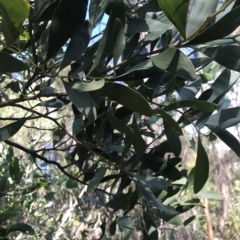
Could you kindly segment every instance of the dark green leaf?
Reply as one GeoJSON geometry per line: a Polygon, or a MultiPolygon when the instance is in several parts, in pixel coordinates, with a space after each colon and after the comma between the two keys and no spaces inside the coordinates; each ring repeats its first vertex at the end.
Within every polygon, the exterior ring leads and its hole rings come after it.
{"type": "Polygon", "coordinates": [[[139,197],[139,190],[136,188],[134,192],[132,194],[130,198],[129,208],[129,212],[130,211],[134,208],[138,201],[139,197]]]}
{"type": "Polygon", "coordinates": [[[189,225],[196,217],[194,214],[193,216],[192,216],[184,221],[183,223],[185,227],[186,226],[189,225]]]}
{"type": "Polygon", "coordinates": [[[134,132],[132,128],[126,125],[121,121],[113,115],[112,114],[108,112],[108,120],[114,129],[118,130],[118,131],[123,133],[127,135],[131,135],[135,133],[134,132]]]}
{"type": "Polygon", "coordinates": [[[199,192],[204,186],[207,180],[208,180],[209,172],[209,160],[206,152],[201,142],[200,136],[198,136],[198,143],[197,156],[195,168],[194,177],[194,192],[195,194],[199,192]]]}
{"type": "Polygon", "coordinates": [[[148,237],[149,240],[158,240],[158,232],[157,227],[151,216],[148,212],[144,212],[143,215],[144,220],[146,225],[146,229],[148,237]]]}
{"type": "Polygon", "coordinates": [[[19,231],[25,234],[32,235],[36,234],[35,233],[34,229],[29,225],[24,223],[17,223],[11,226],[10,227],[7,232],[8,235],[10,232],[19,231]]]}
{"type": "Polygon", "coordinates": [[[166,70],[176,75],[184,78],[188,80],[195,80],[196,78],[196,73],[193,65],[189,58],[182,52],[178,49],[174,48],[167,48],[166,50],[159,54],[155,56],[151,57],[151,59],[154,65],[163,70],[166,70]]]}
{"type": "Polygon", "coordinates": [[[142,137],[139,131],[138,124],[137,126],[136,116],[134,115],[132,123],[132,128],[134,132],[134,133],[135,134],[131,135],[132,139],[132,143],[133,145],[137,156],[139,156],[143,155],[145,151],[147,146],[146,143],[142,137]]]}
{"type": "Polygon", "coordinates": [[[237,124],[240,122],[240,107],[234,107],[236,108],[223,109],[225,110],[220,111],[215,114],[211,115],[204,124],[212,129],[216,130],[228,128],[237,124]]]}
{"type": "Polygon", "coordinates": [[[218,107],[218,105],[213,103],[203,101],[195,100],[184,100],[182,101],[181,101],[170,104],[163,109],[166,111],[170,111],[174,110],[178,108],[183,108],[188,107],[204,112],[216,110],[218,107]]]}
{"type": "Polygon", "coordinates": [[[227,68],[240,72],[240,64],[239,60],[240,50],[240,46],[232,45],[225,45],[227,46],[211,47],[207,48],[203,48],[201,51],[202,53],[218,63],[227,68]]]}
{"type": "Polygon", "coordinates": [[[109,232],[112,237],[115,233],[116,231],[116,218],[114,221],[113,220],[109,226],[109,232]]]}
{"type": "Polygon", "coordinates": [[[170,148],[176,157],[178,157],[181,153],[182,148],[179,136],[175,128],[166,120],[163,121],[164,125],[164,128],[168,143],[170,148]]]}
{"type": "Polygon", "coordinates": [[[107,25],[102,38],[98,47],[98,48],[95,60],[90,71],[90,72],[97,67],[98,67],[99,63],[111,53],[112,53],[113,49],[113,39],[115,19],[119,19],[123,27],[124,27],[125,23],[125,6],[123,1],[121,0],[115,0],[114,3],[111,13],[109,17],[107,25]]]}
{"type": "Polygon", "coordinates": [[[22,119],[5,126],[1,128],[0,129],[0,141],[5,141],[10,138],[17,133],[24,124],[27,121],[24,118],[22,119]]]}
{"type": "Polygon", "coordinates": [[[168,30],[171,26],[171,24],[162,23],[162,22],[149,18],[145,18],[143,19],[138,19],[128,22],[128,23],[125,30],[128,35],[134,35],[135,33],[148,32],[157,32],[161,31],[159,34],[159,36],[168,30]]]}
{"type": "Polygon", "coordinates": [[[233,32],[240,24],[240,18],[239,13],[240,7],[237,7],[222,17],[221,19],[201,33],[197,35],[194,39],[187,43],[187,45],[194,45],[208,42],[225,37],[233,32]]]}
{"type": "Polygon", "coordinates": [[[100,168],[96,174],[90,181],[88,185],[87,192],[92,192],[97,186],[100,182],[104,176],[107,170],[107,168],[105,167],[100,167],[100,168]]]}
{"type": "Polygon", "coordinates": [[[176,27],[184,38],[186,38],[186,30],[187,16],[189,4],[190,0],[158,0],[158,2],[160,6],[161,9],[172,22],[176,27]]]}
{"type": "Polygon", "coordinates": [[[113,36],[113,60],[114,68],[117,64],[119,59],[122,54],[125,47],[125,36],[123,31],[123,27],[121,22],[117,17],[115,20],[113,36]]]}
{"type": "Polygon", "coordinates": [[[112,83],[106,82],[104,86],[104,87],[97,91],[97,92],[122,105],[131,110],[147,116],[152,116],[153,112],[150,106],[144,97],[136,91],[124,85],[116,83],[112,83]]]}
{"type": "Polygon", "coordinates": [[[1,73],[5,73],[18,72],[26,70],[29,68],[26,64],[14,57],[6,53],[2,52],[0,52],[0,71],[1,73]]]}
{"type": "Polygon", "coordinates": [[[63,69],[74,61],[78,60],[80,58],[87,48],[91,37],[92,31],[92,24],[90,21],[86,20],[83,24],[79,26],[74,34],[71,39],[67,48],[63,59],[59,71],[63,69]]]}
{"type": "Polygon", "coordinates": [[[49,36],[48,51],[47,49],[46,61],[47,61],[53,57],[61,48],[67,41],[68,39],[72,37],[75,31],[77,30],[78,26],[84,22],[87,8],[88,0],[74,1],[76,0],[61,0],[58,5],[54,13],[51,24],[49,36]]]}
{"type": "Polygon", "coordinates": [[[53,146],[54,146],[62,140],[62,139],[66,134],[64,130],[57,128],[57,129],[53,131],[53,146]]]}
{"type": "Polygon", "coordinates": [[[231,134],[231,133],[224,129],[225,130],[218,130],[213,132],[219,137],[217,138],[219,138],[228,146],[235,152],[238,157],[240,157],[240,144],[237,138],[231,134]]]}
{"type": "MultiPolygon", "coordinates": [[[[55,1],[53,1],[49,4],[42,10],[40,14],[37,14],[33,20],[35,22],[40,22],[47,21],[51,20],[56,9],[59,1],[57,0],[55,1]]],[[[35,3],[36,5],[36,2],[35,3]]]]}
{"type": "Polygon", "coordinates": [[[90,82],[84,82],[80,81],[75,83],[72,87],[72,89],[73,89],[83,92],[94,91],[99,89],[103,87],[105,83],[105,80],[103,79],[99,80],[94,80],[90,82]]]}
{"type": "Polygon", "coordinates": [[[20,208],[20,206],[11,206],[13,207],[9,208],[0,214],[0,223],[1,223],[18,215],[19,210],[20,208]]]}
{"type": "Polygon", "coordinates": [[[77,109],[87,118],[91,121],[93,121],[97,118],[97,114],[95,105],[92,99],[88,93],[86,92],[80,92],[74,89],[72,89],[72,84],[67,82],[63,81],[66,91],[69,97],[77,109]]]}
{"type": "Polygon", "coordinates": [[[160,114],[162,118],[168,121],[175,129],[179,134],[179,135],[183,135],[183,134],[182,130],[178,124],[168,113],[161,109],[154,109],[154,113],[156,114],[160,114]]]}
{"type": "Polygon", "coordinates": [[[66,182],[66,188],[69,189],[78,188],[78,183],[75,181],[71,179],[68,179],[66,182]]]}
{"type": "Polygon", "coordinates": [[[105,217],[100,227],[102,232],[100,238],[98,240],[102,239],[105,235],[106,227],[106,219],[105,217]]]}

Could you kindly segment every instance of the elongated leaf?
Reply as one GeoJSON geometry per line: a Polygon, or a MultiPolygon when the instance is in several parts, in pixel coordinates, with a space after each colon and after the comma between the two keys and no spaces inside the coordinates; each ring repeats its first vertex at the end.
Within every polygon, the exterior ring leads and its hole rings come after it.
{"type": "Polygon", "coordinates": [[[204,198],[218,200],[223,200],[224,198],[223,196],[216,192],[210,191],[202,191],[197,194],[195,195],[200,198],[204,198]]]}
{"type": "Polygon", "coordinates": [[[158,54],[158,55],[151,57],[151,59],[154,65],[163,70],[166,70],[176,75],[184,78],[189,80],[193,80],[196,79],[196,73],[193,65],[189,58],[183,53],[179,50],[175,48],[168,48],[163,52],[158,54]]]}
{"type": "Polygon", "coordinates": [[[195,194],[199,192],[204,186],[207,180],[208,180],[209,170],[209,160],[206,152],[201,142],[200,136],[198,136],[198,143],[197,156],[194,174],[194,192],[195,194]]]}
{"type": "Polygon", "coordinates": [[[137,126],[136,116],[134,115],[132,123],[132,128],[134,132],[134,133],[135,134],[131,135],[132,139],[132,143],[133,145],[137,156],[141,156],[143,155],[145,151],[147,146],[146,143],[142,137],[139,131],[138,124],[137,126]]]}
{"type": "Polygon", "coordinates": [[[143,215],[146,226],[147,233],[148,237],[149,240],[158,240],[158,232],[157,227],[155,223],[152,218],[148,212],[144,212],[143,215]]]}
{"type": "Polygon", "coordinates": [[[88,93],[86,92],[80,92],[74,89],[72,89],[72,84],[67,82],[63,81],[66,91],[69,97],[77,109],[87,118],[91,121],[93,121],[97,118],[97,114],[95,105],[92,99],[88,93]]]}
{"type": "Polygon", "coordinates": [[[125,47],[125,36],[123,31],[123,27],[121,21],[117,18],[116,18],[114,26],[113,39],[113,57],[114,67],[116,66],[119,59],[122,54],[125,47]]]}
{"type": "Polygon", "coordinates": [[[119,19],[122,24],[123,28],[125,24],[125,6],[123,0],[115,0],[114,3],[111,13],[109,17],[107,25],[102,38],[98,47],[97,54],[94,62],[90,71],[90,72],[99,65],[99,63],[111,53],[112,53],[113,49],[113,45],[112,36],[113,38],[115,20],[118,19],[119,19]]]}
{"type": "Polygon", "coordinates": [[[177,158],[181,153],[182,148],[181,143],[178,134],[174,127],[166,120],[163,121],[164,125],[164,128],[168,143],[171,150],[177,158]]]}
{"type": "Polygon", "coordinates": [[[240,52],[240,46],[232,45],[225,45],[227,46],[213,47],[205,48],[201,50],[202,53],[218,63],[223,66],[230,69],[240,72],[240,58],[239,60],[240,52]]]}
{"type": "Polygon", "coordinates": [[[197,30],[202,24],[210,14],[214,13],[218,4],[219,0],[206,1],[204,0],[195,0],[193,4],[192,10],[190,11],[190,15],[188,19],[186,31],[187,37],[189,36],[197,30]]]}
{"type": "Polygon", "coordinates": [[[192,45],[204,43],[208,42],[225,37],[233,32],[240,24],[240,15],[239,17],[240,6],[239,6],[228,13],[219,20],[219,21],[212,25],[192,40],[186,44],[188,45],[192,45]]]}
{"type": "Polygon", "coordinates": [[[118,131],[123,133],[127,135],[131,135],[135,133],[134,132],[132,128],[126,125],[121,121],[113,115],[112,114],[108,112],[108,120],[114,129],[118,130],[118,131]]]}
{"type": "Polygon", "coordinates": [[[214,135],[215,134],[229,147],[235,152],[238,157],[240,157],[240,144],[238,140],[231,133],[226,130],[216,130],[218,131],[214,131],[214,135]]]}
{"type": "Polygon", "coordinates": [[[113,220],[109,226],[109,232],[112,237],[115,233],[116,231],[116,218],[114,221],[113,220]]]}
{"type": "Polygon", "coordinates": [[[110,1],[111,0],[91,0],[89,6],[89,18],[92,23],[93,23],[94,27],[99,23],[100,23],[104,15],[104,12],[107,6],[109,5],[110,1]]]}
{"type": "Polygon", "coordinates": [[[194,219],[195,221],[196,216],[194,215],[190,217],[183,222],[183,225],[186,226],[190,224],[194,219]]]}
{"type": "Polygon", "coordinates": [[[139,175],[135,176],[137,179],[138,180],[145,186],[150,188],[161,189],[161,190],[170,186],[170,183],[167,181],[163,179],[156,177],[146,176],[139,175]]]}
{"type": "Polygon", "coordinates": [[[107,168],[105,167],[100,167],[100,168],[94,177],[90,180],[88,185],[87,192],[92,192],[97,186],[100,182],[104,176],[107,170],[107,168]]]}
{"type": "Polygon", "coordinates": [[[17,133],[24,124],[27,121],[24,119],[20,119],[22,120],[19,120],[3,127],[1,128],[0,129],[0,141],[4,141],[10,138],[17,133]]]}
{"type": "MultiPolygon", "coordinates": [[[[35,22],[40,22],[47,21],[51,20],[57,7],[59,1],[57,0],[55,1],[53,1],[46,6],[41,12],[40,14],[37,14],[33,20],[35,22]]],[[[36,2],[35,3],[36,5],[36,2]]]]}
{"type": "Polygon", "coordinates": [[[84,22],[85,18],[88,1],[89,0],[83,0],[79,1],[73,0],[61,0],[58,5],[54,13],[50,29],[49,38],[48,51],[47,49],[46,61],[47,61],[53,57],[67,41],[68,39],[72,37],[74,33],[77,29],[80,24],[84,22]]]}
{"type": "Polygon", "coordinates": [[[72,62],[77,60],[80,59],[80,58],[87,48],[88,45],[91,37],[92,29],[93,27],[91,22],[87,20],[83,23],[83,24],[79,26],[71,39],[71,40],[68,46],[65,54],[59,71],[63,69],[67,66],[72,62]]]}
{"type": "Polygon", "coordinates": [[[18,72],[26,70],[29,68],[26,64],[12,56],[6,53],[2,52],[0,52],[0,72],[3,73],[18,72]]]}
{"type": "Polygon", "coordinates": [[[12,1],[6,0],[0,0],[0,12],[2,16],[2,28],[3,34],[7,44],[7,47],[9,47],[15,42],[19,35],[23,23],[26,19],[28,16],[30,8],[30,4],[25,0],[10,0],[12,1]]]}
{"type": "Polygon", "coordinates": [[[99,90],[97,92],[122,105],[131,110],[147,116],[152,116],[153,112],[150,106],[144,97],[136,91],[124,85],[116,83],[112,83],[106,82],[104,86],[99,90]]]}
{"type": "Polygon", "coordinates": [[[210,111],[216,110],[218,107],[218,105],[213,103],[203,101],[195,100],[185,100],[181,101],[170,104],[163,109],[166,111],[171,111],[176,109],[179,108],[189,107],[195,109],[205,112],[210,111]]]}
{"type": "MultiPolygon", "coordinates": [[[[163,23],[159,21],[149,18],[146,18],[142,19],[138,19],[128,22],[128,25],[127,23],[125,31],[129,36],[136,34],[134,33],[149,32],[158,32],[162,29],[164,29],[163,33],[164,32],[169,29],[170,29],[171,25],[169,24],[163,23]]],[[[160,33],[159,36],[161,35],[160,33]]]]}
{"type": "Polygon", "coordinates": [[[160,6],[161,9],[171,21],[179,31],[185,40],[186,36],[186,30],[187,16],[189,4],[190,0],[158,0],[158,2],[160,6]]]}
{"type": "Polygon", "coordinates": [[[161,109],[154,109],[154,113],[156,114],[160,114],[162,118],[168,121],[175,129],[179,134],[179,135],[183,135],[183,134],[182,130],[178,124],[168,113],[161,109]]]}
{"type": "Polygon", "coordinates": [[[136,184],[139,189],[143,195],[146,199],[147,202],[155,207],[161,211],[170,214],[177,214],[179,213],[172,208],[165,205],[161,203],[149,189],[145,188],[141,182],[137,181],[136,184]]]}
{"type": "Polygon", "coordinates": [[[19,231],[25,234],[32,235],[36,234],[35,233],[34,229],[29,225],[24,223],[17,223],[11,226],[10,227],[7,232],[8,235],[11,232],[19,231]]]}
{"type": "Polygon", "coordinates": [[[80,82],[80,81],[74,84],[72,88],[73,89],[75,89],[83,92],[94,91],[99,89],[103,87],[105,83],[105,80],[103,79],[99,80],[96,81],[94,80],[90,82],[80,82]]]}
{"type": "Polygon", "coordinates": [[[224,129],[235,125],[240,122],[240,107],[234,107],[236,108],[231,108],[220,111],[217,113],[210,116],[204,124],[212,129],[224,129]]]}

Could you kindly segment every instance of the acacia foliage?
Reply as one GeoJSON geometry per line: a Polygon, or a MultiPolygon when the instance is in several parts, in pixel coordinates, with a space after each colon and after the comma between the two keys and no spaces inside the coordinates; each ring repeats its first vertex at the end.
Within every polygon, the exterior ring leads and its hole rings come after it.
{"type": "MultiPolygon", "coordinates": [[[[80,1],[74,0],[36,1],[15,0],[13,1],[1,1],[0,10],[2,17],[2,37],[0,57],[1,87],[1,108],[21,109],[21,113],[2,117],[2,121],[7,120],[12,122],[0,127],[0,139],[13,148],[9,148],[7,170],[2,170],[1,181],[2,194],[11,191],[21,182],[24,186],[21,195],[23,199],[41,187],[45,187],[58,182],[58,175],[50,176],[51,170],[44,170],[41,177],[33,181],[32,189],[24,185],[24,168],[20,159],[13,154],[13,149],[23,151],[39,167],[43,162],[49,166],[54,165],[61,174],[61,180],[66,182],[65,188],[74,189],[76,195],[85,186],[84,200],[96,204],[97,209],[104,209],[101,238],[115,234],[116,226],[122,229],[134,226],[134,210],[142,212],[146,225],[141,230],[145,239],[158,239],[157,228],[160,220],[179,226],[185,226],[194,220],[194,215],[188,219],[181,219],[181,214],[200,204],[199,197],[209,197],[209,192],[201,192],[209,176],[209,159],[201,140],[213,141],[219,138],[240,157],[240,145],[238,140],[226,129],[240,123],[239,107],[229,108],[229,100],[226,95],[233,85],[237,83],[240,74],[233,74],[230,70],[240,71],[240,55],[239,36],[231,33],[240,25],[239,1],[227,1],[222,5],[216,0],[209,1],[197,0],[193,2],[184,0],[161,0],[139,1],[133,5],[123,0],[102,0],[80,1]],[[188,171],[183,167],[181,155],[182,145],[180,136],[184,135],[191,142],[191,136],[184,128],[193,125],[197,132],[196,163],[195,167],[188,171]],[[31,135],[36,128],[42,133],[38,140],[31,138],[27,145],[18,140],[23,129],[31,135]],[[108,19],[105,29],[96,36],[94,29],[100,25],[104,16],[108,19]],[[33,126],[36,119],[47,120],[52,128],[33,126]],[[43,147],[41,140],[51,132],[52,141],[43,147]],[[185,193],[188,189],[195,195],[192,199],[186,199],[185,193]],[[208,128],[208,135],[200,134],[203,126],[208,128]],[[59,150],[63,153],[61,158],[52,159],[51,155],[58,156],[59,150]],[[10,185],[6,176],[10,176],[13,181],[10,185]],[[14,79],[14,73],[18,73],[19,79],[14,79]]],[[[29,234],[34,234],[33,228],[26,224],[18,223],[17,227],[4,225],[1,231],[2,236],[6,236],[17,229],[29,234]]],[[[10,208],[4,210],[0,216],[0,222],[6,223],[10,212],[16,211],[10,208]]],[[[219,199],[219,194],[210,193],[211,197],[219,199]]]]}

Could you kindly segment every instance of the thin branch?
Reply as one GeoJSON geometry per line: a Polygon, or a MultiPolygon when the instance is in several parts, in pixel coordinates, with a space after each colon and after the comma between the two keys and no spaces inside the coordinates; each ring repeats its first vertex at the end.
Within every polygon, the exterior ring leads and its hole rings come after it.
{"type": "Polygon", "coordinates": [[[30,96],[22,96],[22,95],[18,98],[10,100],[0,103],[0,108],[5,107],[11,106],[17,103],[21,103],[25,101],[34,100],[35,100],[42,97],[63,97],[68,95],[65,93],[58,93],[44,94],[40,93],[35,95],[28,97],[30,96]]]}
{"type": "Polygon", "coordinates": [[[51,164],[57,166],[60,171],[71,179],[76,181],[82,184],[86,185],[86,183],[85,182],[78,179],[73,176],[66,171],[62,166],[62,165],[55,161],[49,160],[46,158],[36,153],[36,152],[24,147],[21,145],[17,143],[15,143],[9,140],[6,140],[5,143],[9,145],[19,149],[26,153],[30,154],[30,155],[43,161],[48,164],[51,164]]]}

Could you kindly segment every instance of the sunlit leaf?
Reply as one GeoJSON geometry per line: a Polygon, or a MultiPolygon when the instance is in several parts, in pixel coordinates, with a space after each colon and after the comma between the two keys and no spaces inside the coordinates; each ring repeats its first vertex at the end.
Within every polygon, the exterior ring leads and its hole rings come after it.
{"type": "Polygon", "coordinates": [[[217,200],[223,200],[224,198],[223,196],[216,192],[210,191],[202,191],[198,193],[197,192],[196,196],[202,198],[212,199],[217,200]]]}
{"type": "Polygon", "coordinates": [[[25,0],[10,0],[12,1],[6,0],[0,0],[0,12],[2,16],[2,28],[3,34],[7,44],[7,47],[9,47],[15,42],[19,35],[23,23],[26,19],[28,16],[30,8],[30,4],[25,0]]]}
{"type": "Polygon", "coordinates": [[[163,70],[166,70],[176,75],[184,78],[188,80],[195,80],[196,78],[196,73],[193,65],[189,58],[183,53],[178,49],[174,48],[169,48],[155,56],[152,56],[151,59],[154,65],[163,70]]]}
{"type": "Polygon", "coordinates": [[[82,92],[87,91],[85,92],[97,90],[103,87],[105,83],[105,80],[103,79],[99,80],[94,80],[90,82],[84,82],[80,81],[73,84],[72,89],[74,89],[78,90],[82,92]]]}
{"type": "Polygon", "coordinates": [[[99,92],[99,93],[120,104],[131,110],[147,116],[151,116],[153,114],[152,110],[150,106],[144,97],[136,91],[124,85],[116,83],[112,83],[106,82],[104,86],[100,90],[96,91],[99,92]]]}
{"type": "Polygon", "coordinates": [[[222,17],[221,19],[201,33],[197,35],[194,39],[187,43],[187,45],[192,45],[204,43],[208,42],[225,37],[233,32],[240,24],[240,18],[239,13],[240,7],[237,7],[222,17]]]}
{"type": "Polygon", "coordinates": [[[215,12],[216,8],[218,4],[219,0],[206,1],[204,0],[195,0],[191,11],[188,19],[186,31],[187,33],[187,37],[188,37],[196,31],[197,31],[200,26],[201,26],[208,16],[214,12],[215,12]]]}
{"type": "Polygon", "coordinates": [[[189,4],[190,0],[158,0],[158,2],[160,6],[161,9],[172,22],[176,27],[184,38],[186,38],[186,30],[187,16],[189,4]]]}

